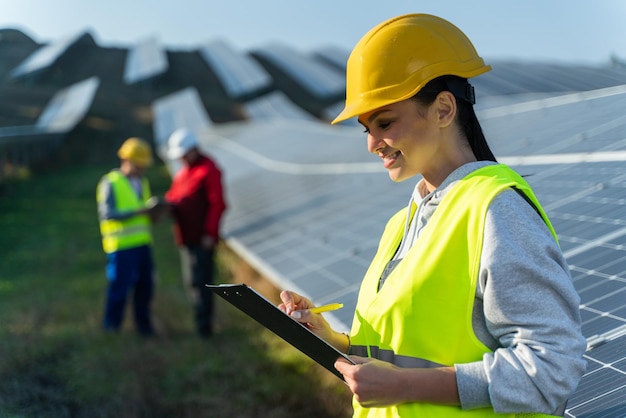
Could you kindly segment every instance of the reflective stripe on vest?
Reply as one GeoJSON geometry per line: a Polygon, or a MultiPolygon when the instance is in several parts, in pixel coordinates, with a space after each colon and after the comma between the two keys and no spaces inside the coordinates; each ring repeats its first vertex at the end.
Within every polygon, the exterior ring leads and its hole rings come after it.
{"type": "MultiPolygon", "coordinates": [[[[362,282],[351,332],[352,345],[359,354],[392,362],[401,367],[435,367],[480,361],[483,355],[490,351],[474,334],[472,326],[472,312],[482,251],[485,218],[491,201],[498,193],[513,187],[523,192],[533,203],[556,238],[553,228],[529,186],[517,173],[504,165],[491,165],[475,171],[464,178],[451,188],[406,256],[389,275],[382,289],[378,292],[378,282],[384,269],[398,247],[402,238],[407,208],[401,210],[390,219],[381,238],[377,252],[362,282]]],[[[463,411],[460,407],[414,403],[407,403],[385,408],[363,408],[354,400],[354,417],[470,417],[515,416],[515,414],[497,414],[490,408],[463,411]]],[[[539,414],[524,414],[519,416],[546,416],[539,414]]]]}
{"type": "MultiPolygon", "coordinates": [[[[125,249],[133,248],[151,243],[150,223],[150,219],[148,215],[136,215],[122,220],[112,219],[100,220],[100,228],[102,236],[102,244],[105,252],[109,253],[125,249]]],[[[138,197],[127,177],[117,170],[113,170],[105,176],[111,185],[111,191],[114,195],[117,209],[121,211],[128,211],[140,209],[145,206],[145,201],[149,198],[151,193],[147,179],[142,179],[142,188],[143,200],[138,197]]]]}
{"type": "Polygon", "coordinates": [[[385,350],[372,346],[368,347],[362,346],[356,346],[352,345],[350,349],[350,354],[365,357],[375,358],[395,365],[399,367],[408,368],[430,368],[441,367],[445,365],[423,359],[399,355],[390,350],[385,350]]]}

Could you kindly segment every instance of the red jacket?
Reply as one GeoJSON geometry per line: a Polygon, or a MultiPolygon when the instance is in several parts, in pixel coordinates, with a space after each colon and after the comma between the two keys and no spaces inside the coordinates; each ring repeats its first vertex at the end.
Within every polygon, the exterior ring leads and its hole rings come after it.
{"type": "Polygon", "coordinates": [[[189,166],[185,165],[178,171],[174,177],[170,188],[165,195],[165,199],[173,205],[173,215],[176,221],[174,225],[174,235],[177,245],[196,245],[200,244],[202,236],[209,235],[217,240],[219,236],[219,228],[221,217],[226,207],[221,180],[221,172],[217,165],[208,157],[201,155],[195,163],[189,166]]]}

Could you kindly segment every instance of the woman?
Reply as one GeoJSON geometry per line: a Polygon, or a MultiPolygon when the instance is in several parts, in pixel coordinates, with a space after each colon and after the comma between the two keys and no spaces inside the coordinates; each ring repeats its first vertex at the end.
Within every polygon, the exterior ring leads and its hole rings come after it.
{"type": "Polygon", "coordinates": [[[457,28],[441,18],[420,13],[393,18],[376,26],[362,38],[351,53],[347,66],[346,106],[333,124],[356,116],[366,131],[369,151],[379,156],[393,181],[402,181],[421,175],[408,206],[389,219],[376,254],[362,282],[350,336],[333,331],[323,317],[307,310],[314,306],[309,299],[289,291],[282,291],[280,308],[340,350],[351,354],[356,366],[339,359],[335,365],[354,394],[354,417],[387,417],[522,416],[563,415],[566,402],[584,372],[586,342],[580,331],[579,299],[573,287],[567,266],[550,222],[528,184],[510,168],[497,163],[487,143],[473,109],[474,93],[467,79],[489,71],[467,37],[457,28]]]}

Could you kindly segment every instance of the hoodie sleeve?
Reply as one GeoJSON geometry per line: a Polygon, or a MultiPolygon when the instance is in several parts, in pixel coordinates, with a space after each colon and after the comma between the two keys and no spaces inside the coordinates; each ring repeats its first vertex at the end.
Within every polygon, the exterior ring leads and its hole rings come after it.
{"type": "Polygon", "coordinates": [[[482,302],[483,328],[494,345],[495,350],[484,355],[481,362],[456,365],[459,393],[464,410],[491,405],[499,413],[536,412],[562,415],[567,399],[575,389],[585,370],[586,363],[582,356],[586,348],[586,340],[582,334],[579,307],[580,299],[573,286],[568,267],[561,250],[543,221],[531,206],[512,189],[496,197],[488,210],[484,235],[484,241],[477,295],[477,306],[482,302]]]}

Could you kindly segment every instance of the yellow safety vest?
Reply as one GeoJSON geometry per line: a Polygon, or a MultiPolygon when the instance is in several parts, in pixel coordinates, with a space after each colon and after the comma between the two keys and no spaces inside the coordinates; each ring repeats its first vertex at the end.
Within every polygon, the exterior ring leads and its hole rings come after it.
{"type": "MultiPolygon", "coordinates": [[[[105,253],[111,253],[120,250],[133,248],[144,245],[152,243],[150,228],[151,223],[149,215],[136,215],[121,220],[113,219],[104,219],[100,221],[100,229],[102,237],[102,243],[105,253]]],[[[127,177],[118,170],[113,170],[104,176],[103,181],[108,181],[111,185],[115,200],[117,209],[121,211],[130,211],[139,209],[144,207],[146,201],[150,198],[151,194],[148,181],[144,178],[142,180],[142,200],[138,197],[127,177]]],[[[101,196],[100,188],[103,183],[101,181],[98,186],[97,199],[100,204],[105,196],[101,196]]]]}
{"type": "MultiPolygon", "coordinates": [[[[362,282],[351,331],[352,353],[384,360],[401,367],[435,367],[480,361],[483,354],[492,351],[478,340],[472,328],[472,312],[482,251],[484,226],[488,207],[497,194],[511,187],[519,189],[531,200],[556,238],[554,230],[527,182],[511,169],[503,165],[491,165],[475,171],[464,178],[448,192],[413,246],[387,278],[384,286],[378,291],[378,284],[385,267],[396,251],[402,239],[406,217],[406,208],[394,215],[389,221],[381,238],[377,252],[362,282]]],[[[354,400],[354,417],[458,417],[527,416],[538,417],[547,415],[535,414],[497,414],[490,408],[463,411],[460,407],[415,403],[408,403],[382,408],[363,408],[354,400]]]]}

